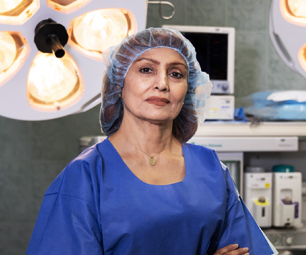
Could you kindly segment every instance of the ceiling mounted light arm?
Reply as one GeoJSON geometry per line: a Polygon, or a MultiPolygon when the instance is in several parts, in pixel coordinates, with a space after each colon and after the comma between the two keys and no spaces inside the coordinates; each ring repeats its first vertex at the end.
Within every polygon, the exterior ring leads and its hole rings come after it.
{"type": "Polygon", "coordinates": [[[63,47],[65,46],[68,41],[68,35],[66,30],[64,26],[55,22],[55,21],[51,19],[47,19],[40,22],[38,24],[35,29],[35,34],[34,41],[36,45],[38,50],[44,53],[54,53],[54,54],[57,58],[61,58],[65,55],[65,51],[63,47]]]}
{"type": "Polygon", "coordinates": [[[159,11],[160,17],[166,20],[172,19],[175,14],[175,7],[171,2],[167,1],[148,1],[148,4],[159,4],[159,11]],[[169,16],[163,16],[162,13],[162,4],[170,6],[172,9],[172,14],[169,16]]]}

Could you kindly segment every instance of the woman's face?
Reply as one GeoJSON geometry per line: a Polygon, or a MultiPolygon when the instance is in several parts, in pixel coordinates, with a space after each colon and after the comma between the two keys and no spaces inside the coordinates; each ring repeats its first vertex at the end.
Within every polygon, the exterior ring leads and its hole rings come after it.
{"type": "Polygon", "coordinates": [[[125,78],[124,85],[122,92],[122,96],[124,104],[124,115],[133,114],[131,115],[141,119],[148,120],[155,123],[163,123],[171,121],[175,119],[179,113],[182,107],[185,95],[187,91],[187,81],[188,71],[186,62],[182,56],[175,50],[168,48],[154,48],[156,49],[151,49],[140,55],[132,64],[125,78]]]}

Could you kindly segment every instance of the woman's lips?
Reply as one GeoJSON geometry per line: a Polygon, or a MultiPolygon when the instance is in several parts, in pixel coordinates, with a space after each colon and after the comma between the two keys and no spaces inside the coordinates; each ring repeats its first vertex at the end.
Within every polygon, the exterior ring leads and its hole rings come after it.
{"type": "Polygon", "coordinates": [[[156,97],[148,97],[150,98],[146,99],[147,102],[151,104],[153,104],[159,106],[164,106],[168,104],[169,103],[171,102],[166,98],[156,97]]]}

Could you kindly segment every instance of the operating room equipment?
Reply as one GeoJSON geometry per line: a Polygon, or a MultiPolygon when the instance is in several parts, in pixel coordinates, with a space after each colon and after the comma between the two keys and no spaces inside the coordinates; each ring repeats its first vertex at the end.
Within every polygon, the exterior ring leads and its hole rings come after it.
{"type": "Polygon", "coordinates": [[[294,172],[294,167],[290,166],[282,165],[273,166],[273,226],[278,227],[295,227],[299,228],[303,226],[301,219],[302,219],[302,174],[299,172],[294,172]]]}
{"type": "Polygon", "coordinates": [[[271,2],[269,18],[269,32],[270,38],[277,52],[286,65],[293,70],[298,73],[305,77],[306,77],[306,58],[305,54],[306,44],[306,15],[305,8],[306,4],[305,1],[295,0],[272,0],[271,2]]]}
{"type": "Polygon", "coordinates": [[[101,102],[99,95],[102,79],[100,74],[103,70],[101,59],[101,51],[117,44],[125,37],[145,28],[148,2],[144,0],[125,1],[121,0],[108,1],[92,0],[75,0],[65,4],[56,0],[19,0],[14,6],[12,0],[4,0],[10,5],[0,6],[0,49],[4,50],[5,62],[5,69],[0,69],[0,115],[14,119],[27,120],[41,120],[57,118],[71,114],[87,111],[101,102]],[[66,55],[62,58],[57,60],[52,53],[40,53],[34,44],[35,28],[41,22],[49,18],[66,28],[69,38],[68,43],[64,48],[66,55]],[[20,15],[16,16],[17,11],[20,15]]]}
{"type": "Polygon", "coordinates": [[[265,228],[272,227],[272,173],[265,172],[264,167],[246,167],[244,175],[244,198],[246,205],[259,226],[265,228]]]}

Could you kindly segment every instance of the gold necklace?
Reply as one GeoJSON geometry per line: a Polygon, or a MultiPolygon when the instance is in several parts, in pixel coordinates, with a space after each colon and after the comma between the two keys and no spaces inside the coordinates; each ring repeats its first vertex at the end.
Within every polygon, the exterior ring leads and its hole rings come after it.
{"type": "Polygon", "coordinates": [[[166,146],[158,153],[152,156],[143,151],[130,142],[128,139],[126,139],[131,145],[141,152],[145,154],[150,157],[149,163],[153,166],[156,164],[157,160],[155,159],[155,155],[156,156],[161,153],[161,152],[165,150],[166,146]]]}
{"type": "Polygon", "coordinates": [[[136,149],[144,153],[145,154],[150,157],[149,163],[153,166],[155,165],[157,161],[154,157],[156,156],[164,150],[164,149],[158,153],[152,156],[151,156],[143,151],[139,149],[133,145],[136,149]]]}

